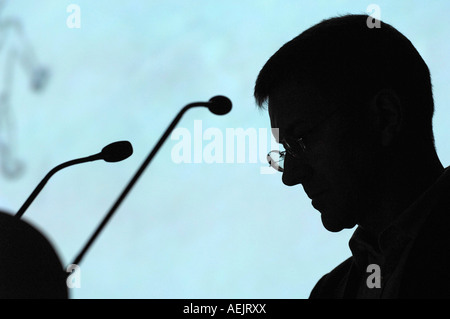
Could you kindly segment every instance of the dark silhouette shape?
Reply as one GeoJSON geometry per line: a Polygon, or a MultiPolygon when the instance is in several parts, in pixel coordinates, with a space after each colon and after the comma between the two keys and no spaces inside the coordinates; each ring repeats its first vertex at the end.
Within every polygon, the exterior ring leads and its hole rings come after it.
{"type": "Polygon", "coordinates": [[[66,283],[66,279],[68,275],[64,270],[61,262],[53,246],[46,238],[41,231],[28,223],[4,212],[0,212],[0,232],[1,236],[0,245],[0,299],[64,299],[68,298],[68,291],[66,283]]]}
{"type": "Polygon", "coordinates": [[[374,27],[373,18],[366,15],[346,15],[325,20],[315,25],[281,47],[267,62],[259,73],[255,87],[255,97],[259,107],[264,107],[267,101],[269,115],[276,140],[285,147],[286,152],[271,152],[268,157],[271,165],[283,173],[282,182],[291,187],[300,183],[314,206],[321,214],[322,223],[327,230],[335,232],[358,225],[350,241],[352,256],[323,277],[312,290],[310,298],[450,298],[450,236],[448,230],[450,223],[450,170],[443,167],[436,153],[432,128],[432,118],[434,110],[431,82],[428,67],[410,41],[393,27],[380,21],[379,28],[374,27]]]}

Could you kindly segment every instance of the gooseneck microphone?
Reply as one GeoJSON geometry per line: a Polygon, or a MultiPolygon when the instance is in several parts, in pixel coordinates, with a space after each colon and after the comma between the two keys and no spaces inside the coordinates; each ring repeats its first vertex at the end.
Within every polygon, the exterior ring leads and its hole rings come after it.
{"type": "Polygon", "coordinates": [[[231,111],[232,105],[231,101],[226,97],[224,96],[216,96],[212,98],[206,104],[208,105],[207,106],[211,112],[217,115],[224,115],[231,111]]]}
{"type": "Polygon", "coordinates": [[[207,102],[197,102],[191,103],[182,108],[161,137],[153,149],[146,158],[130,181],[124,189],[102,221],[74,261],[73,264],[79,265],[83,257],[94,241],[100,233],[112,216],[144,171],[163,144],[164,142],[177,124],[186,111],[194,107],[207,107],[213,114],[220,115],[228,114],[232,107],[232,102],[227,97],[219,95],[212,98],[207,102]]]}
{"type": "Polygon", "coordinates": [[[99,160],[103,160],[107,162],[118,162],[123,160],[127,158],[132,155],[133,149],[131,143],[127,141],[119,141],[110,144],[104,147],[100,153],[86,157],[81,158],[72,160],[61,164],[52,169],[42,180],[34,190],[18,211],[15,216],[16,218],[20,219],[30,205],[37,196],[48,181],[56,172],[66,167],[74,165],[91,161],[99,160]]]}

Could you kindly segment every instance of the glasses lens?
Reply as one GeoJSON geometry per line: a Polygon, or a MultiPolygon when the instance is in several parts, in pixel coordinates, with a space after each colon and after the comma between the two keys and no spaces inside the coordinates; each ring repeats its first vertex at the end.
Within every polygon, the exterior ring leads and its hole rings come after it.
{"type": "Polygon", "coordinates": [[[269,163],[271,167],[280,172],[283,172],[283,166],[284,162],[285,152],[281,152],[277,150],[272,150],[274,151],[269,152],[267,156],[268,163],[269,163]]]}
{"type": "Polygon", "coordinates": [[[286,149],[287,152],[292,156],[296,158],[305,151],[305,147],[302,138],[296,140],[288,137],[287,136],[284,140],[284,144],[283,144],[286,149]]]}

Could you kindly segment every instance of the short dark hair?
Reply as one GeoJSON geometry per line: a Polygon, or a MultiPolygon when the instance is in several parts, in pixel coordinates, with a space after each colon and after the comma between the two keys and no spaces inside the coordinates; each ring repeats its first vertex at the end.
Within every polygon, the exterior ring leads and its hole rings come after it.
{"type": "Polygon", "coordinates": [[[288,83],[309,84],[317,88],[324,98],[334,103],[354,105],[365,101],[382,89],[391,89],[396,92],[405,108],[405,121],[411,130],[430,133],[433,140],[432,123],[434,108],[430,75],[428,67],[418,52],[407,38],[389,24],[376,20],[380,27],[369,27],[367,19],[374,19],[367,15],[356,15],[350,14],[324,20],[303,32],[280,48],[266,63],[257,77],[254,94],[258,106],[263,108],[273,90],[288,83]]]}

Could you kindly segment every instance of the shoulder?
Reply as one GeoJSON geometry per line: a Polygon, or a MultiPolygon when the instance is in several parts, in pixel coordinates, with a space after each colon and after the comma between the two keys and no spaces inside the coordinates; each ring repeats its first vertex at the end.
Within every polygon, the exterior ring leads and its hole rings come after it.
{"type": "Polygon", "coordinates": [[[350,271],[351,267],[353,263],[353,258],[349,257],[330,272],[322,277],[316,284],[310,294],[310,299],[325,299],[344,298],[344,290],[350,271]]]}
{"type": "Polygon", "coordinates": [[[442,195],[433,207],[431,212],[414,242],[406,263],[401,288],[400,297],[407,298],[450,298],[450,234],[449,230],[450,220],[450,192],[442,195]]]}

